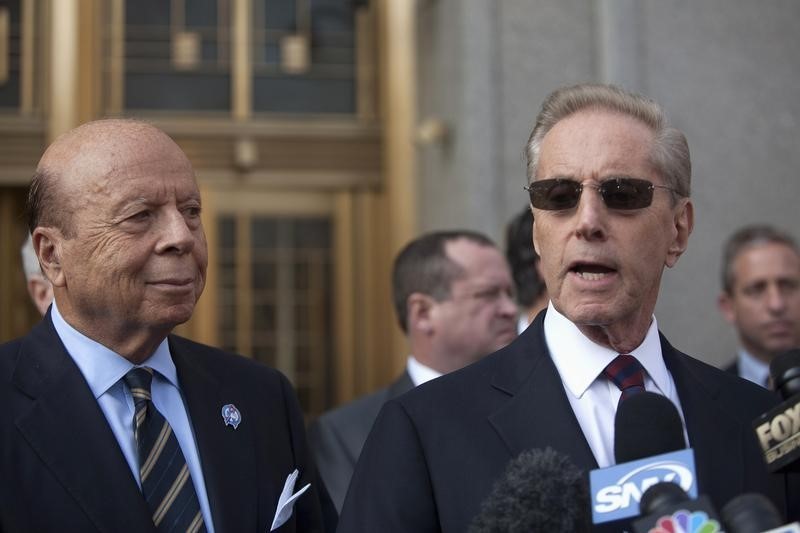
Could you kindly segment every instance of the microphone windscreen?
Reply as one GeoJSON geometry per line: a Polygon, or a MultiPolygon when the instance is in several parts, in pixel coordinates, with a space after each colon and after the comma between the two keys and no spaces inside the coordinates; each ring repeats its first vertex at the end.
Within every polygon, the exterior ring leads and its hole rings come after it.
{"type": "Polygon", "coordinates": [[[669,482],[659,482],[647,489],[642,496],[639,503],[640,515],[659,514],[664,514],[668,508],[679,504],[689,499],[688,495],[677,483],[669,482]]]}
{"type": "Polygon", "coordinates": [[[616,463],[619,464],[686,448],[682,420],[675,406],[667,397],[651,392],[640,392],[620,402],[615,418],[614,450],[616,463]]]}
{"type": "Polygon", "coordinates": [[[550,448],[525,451],[509,463],[503,476],[496,483],[488,497],[484,500],[479,514],[473,519],[469,533],[527,533],[533,531],[555,531],[588,532],[590,527],[588,487],[584,473],[577,468],[567,456],[550,448]]]}
{"type": "Polygon", "coordinates": [[[796,394],[800,393],[800,349],[795,349],[783,353],[774,358],[770,364],[770,373],[774,385],[774,389],[779,392],[781,396],[784,400],[788,399],[796,394]]]}
{"type": "Polygon", "coordinates": [[[741,494],[733,499],[721,509],[721,517],[729,533],[744,533],[765,531],[770,529],[777,528],[783,524],[780,513],[773,503],[764,495],[756,493],[741,494]]]}

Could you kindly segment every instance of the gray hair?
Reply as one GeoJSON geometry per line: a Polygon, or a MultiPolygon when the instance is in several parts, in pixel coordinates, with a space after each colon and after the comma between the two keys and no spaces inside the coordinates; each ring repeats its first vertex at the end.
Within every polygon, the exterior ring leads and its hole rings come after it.
{"type": "Polygon", "coordinates": [[[620,113],[638,120],[650,128],[655,135],[651,156],[651,163],[661,175],[667,185],[673,189],[679,196],[686,197],[690,196],[691,174],[691,165],[689,149],[685,135],[677,129],[668,126],[666,116],[662,108],[656,102],[641,95],[629,92],[612,85],[590,84],[583,84],[557,89],[546,98],[537,117],[536,122],[525,148],[526,165],[529,183],[535,179],[538,168],[542,142],[547,133],[561,120],[579,111],[589,109],[602,109],[620,113]]]}
{"type": "Polygon", "coordinates": [[[800,257],[800,251],[795,240],[787,233],[769,225],[749,225],[741,228],[731,235],[724,245],[723,252],[721,277],[723,290],[728,294],[732,294],[733,288],[735,282],[733,268],[733,264],[738,256],[747,248],[754,246],[766,244],[779,244],[791,249],[796,254],[800,257]]]}

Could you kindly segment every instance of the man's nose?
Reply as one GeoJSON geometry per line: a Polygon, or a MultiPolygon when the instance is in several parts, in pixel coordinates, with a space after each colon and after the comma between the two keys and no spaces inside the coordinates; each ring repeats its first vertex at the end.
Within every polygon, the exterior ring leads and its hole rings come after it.
{"type": "Polygon", "coordinates": [[[786,309],[786,298],[779,286],[772,284],[768,286],[766,295],[767,301],[767,305],[770,311],[778,313],[786,309]]]}
{"type": "Polygon", "coordinates": [[[183,214],[177,209],[167,209],[161,218],[160,230],[160,242],[158,248],[160,252],[165,252],[174,251],[180,253],[187,253],[193,249],[195,241],[193,233],[183,214]]]}
{"type": "Polygon", "coordinates": [[[605,238],[606,234],[605,222],[607,215],[607,209],[599,192],[596,188],[590,185],[584,185],[583,189],[576,208],[576,224],[575,231],[576,235],[587,240],[601,240],[605,238]]]}

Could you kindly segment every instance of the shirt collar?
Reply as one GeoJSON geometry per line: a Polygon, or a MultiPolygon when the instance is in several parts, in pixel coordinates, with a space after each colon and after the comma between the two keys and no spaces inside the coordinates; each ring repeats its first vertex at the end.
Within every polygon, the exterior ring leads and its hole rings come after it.
{"type": "MultiPolygon", "coordinates": [[[[544,321],[544,330],[546,343],[554,363],[568,392],[577,398],[581,397],[611,361],[619,354],[615,351],[597,344],[585,336],[574,323],[556,310],[550,301],[544,321]]],[[[654,315],[642,344],[629,353],[637,359],[644,368],[648,376],[663,395],[669,390],[670,379],[662,357],[661,346],[656,319],[654,315]]]]}
{"type": "Polygon", "coordinates": [[[744,349],[739,349],[739,356],[738,368],[740,376],[764,387],[769,377],[769,365],[758,359],[744,349]]]}
{"type": "MultiPolygon", "coordinates": [[[[103,345],[84,335],[68,324],[60,313],[54,299],[52,306],[51,316],[54,327],[63,344],[83,375],[96,399],[103,395],[113,386],[131,369],[135,366],[128,360],[103,345]]],[[[155,351],[141,366],[151,367],[178,389],[177,372],[170,353],[167,338],[158,345],[155,351]]]]}
{"type": "Polygon", "coordinates": [[[426,382],[439,377],[443,374],[419,362],[413,355],[409,355],[407,362],[407,371],[415,387],[418,386],[426,382]]]}

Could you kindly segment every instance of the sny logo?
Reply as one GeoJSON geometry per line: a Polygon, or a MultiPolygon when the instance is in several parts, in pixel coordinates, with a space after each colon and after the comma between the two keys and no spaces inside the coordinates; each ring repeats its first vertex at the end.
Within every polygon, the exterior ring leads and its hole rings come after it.
{"type": "Polygon", "coordinates": [[[592,499],[593,523],[599,523],[626,518],[638,515],[638,504],[643,493],[652,486],[663,481],[676,483],[692,498],[697,497],[697,491],[694,473],[694,459],[692,451],[687,449],[618,465],[600,470],[595,470],[590,473],[590,480],[592,499]]]}

